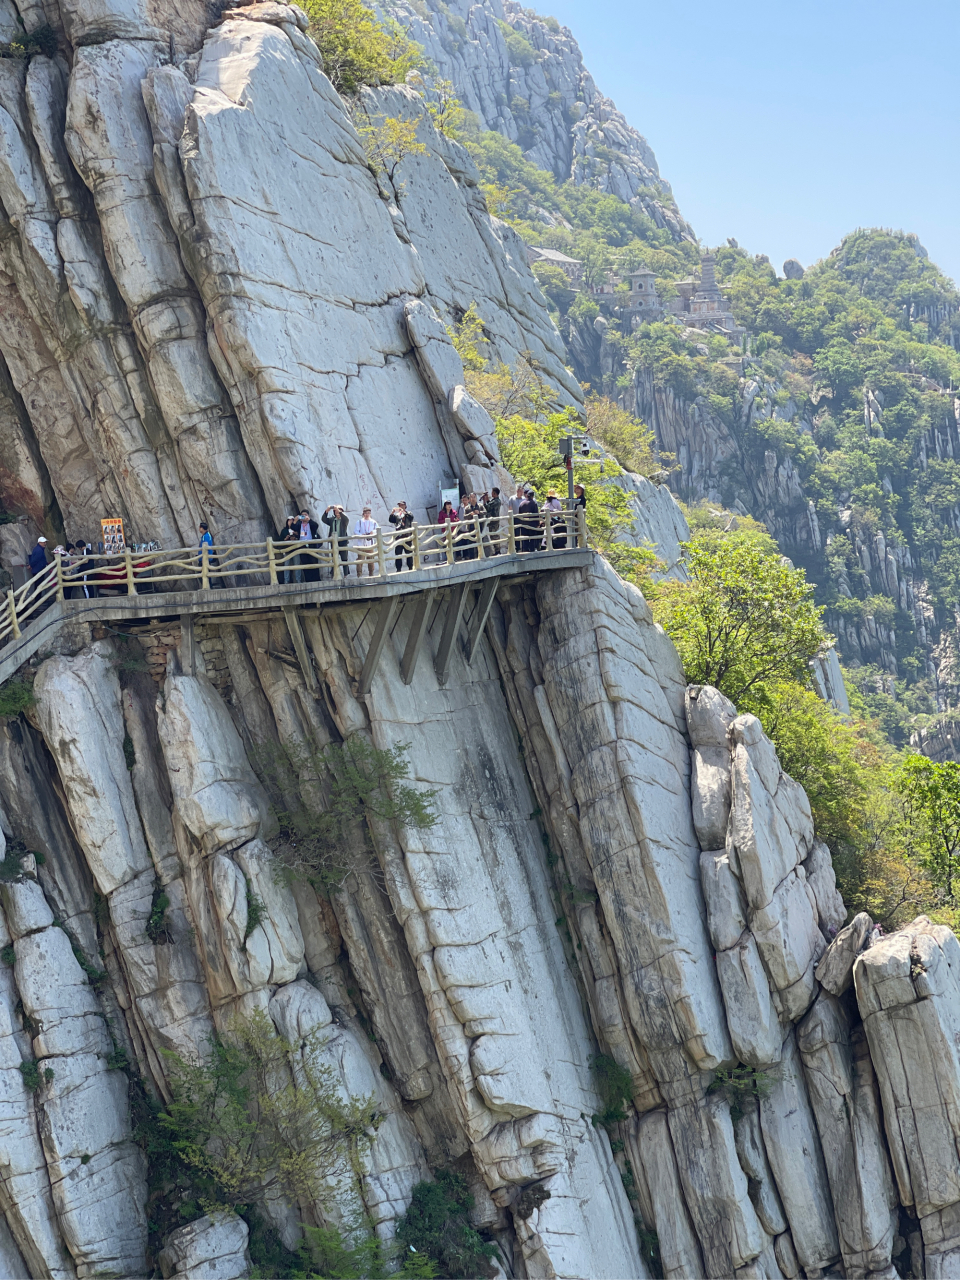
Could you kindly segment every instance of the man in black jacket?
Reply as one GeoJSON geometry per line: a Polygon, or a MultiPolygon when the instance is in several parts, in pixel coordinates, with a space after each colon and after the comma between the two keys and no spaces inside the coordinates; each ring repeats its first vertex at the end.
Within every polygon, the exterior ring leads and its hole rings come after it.
{"type": "Polygon", "coordinates": [[[395,526],[397,535],[394,541],[395,561],[396,571],[401,572],[405,550],[407,567],[411,571],[415,565],[412,553],[412,533],[403,531],[410,531],[415,523],[413,515],[407,510],[407,505],[405,501],[399,501],[388,517],[390,523],[395,526]]]}
{"type": "Polygon", "coordinates": [[[524,498],[519,507],[518,523],[521,536],[519,549],[523,552],[533,552],[539,549],[540,543],[540,517],[539,508],[532,489],[527,488],[524,493],[524,498]]]}
{"type": "Polygon", "coordinates": [[[316,521],[311,520],[307,511],[303,508],[294,527],[299,541],[305,553],[299,557],[300,565],[305,566],[303,576],[305,581],[319,581],[320,575],[319,567],[314,550],[310,544],[318,539],[318,525],[316,521]]]}
{"type": "Polygon", "coordinates": [[[341,563],[343,576],[349,576],[348,560],[349,556],[349,522],[342,505],[335,504],[328,507],[321,516],[322,521],[330,530],[330,536],[338,539],[337,544],[338,552],[341,563]]]}

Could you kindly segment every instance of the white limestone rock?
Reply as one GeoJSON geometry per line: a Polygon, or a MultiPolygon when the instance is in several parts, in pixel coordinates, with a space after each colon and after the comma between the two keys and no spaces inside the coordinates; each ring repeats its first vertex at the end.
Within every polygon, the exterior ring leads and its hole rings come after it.
{"type": "Polygon", "coordinates": [[[690,1222],[678,1173],[676,1160],[665,1113],[658,1110],[639,1118],[636,1123],[635,1132],[639,1166],[643,1174],[650,1201],[651,1226],[656,1231],[665,1280],[684,1280],[687,1276],[704,1275],[701,1249],[690,1222]]]}
{"type": "Polygon", "coordinates": [[[762,1066],[779,1061],[782,1038],[782,1029],[755,937],[748,929],[732,948],[716,953],[717,972],[724,999],[727,1023],[734,1051],[739,1061],[754,1066],[762,1066]]]}
{"type": "Polygon", "coordinates": [[[778,1236],[787,1230],[787,1222],[766,1153],[760,1128],[758,1105],[755,1099],[747,1099],[743,1104],[743,1114],[735,1124],[736,1148],[741,1166],[750,1180],[750,1192],[752,1201],[764,1230],[771,1236],[778,1236]]]}
{"type": "Polygon", "coordinates": [[[733,747],[732,770],[732,803],[728,841],[736,852],[740,873],[750,909],[759,911],[769,905],[778,886],[812,848],[813,834],[809,802],[803,790],[781,770],[773,746],[763,734],[759,721],[754,716],[742,715],[733,722],[730,731],[733,747]]]}
{"type": "Polygon", "coordinates": [[[110,642],[98,641],[75,657],[51,657],[41,667],[36,679],[37,713],[46,743],[57,763],[76,835],[100,892],[106,894],[151,867],[123,751],[124,731],[118,680],[113,664],[114,652],[110,642]]]}
{"type": "Polygon", "coordinates": [[[742,888],[730,862],[730,855],[726,851],[705,852],[700,855],[700,881],[706,905],[708,926],[712,943],[719,952],[737,945],[746,926],[747,910],[742,888]]]}
{"type": "Polygon", "coordinates": [[[860,1028],[851,1033],[844,1010],[835,996],[823,991],[797,1029],[797,1039],[822,1146],[834,1207],[844,1265],[849,1275],[879,1272],[890,1266],[893,1237],[897,1228],[896,1199],[882,1129],[879,1094],[867,1046],[860,1028]]]}
{"type": "Polygon", "coordinates": [[[815,975],[818,982],[835,996],[841,996],[853,982],[853,970],[857,957],[870,945],[874,926],[872,918],[864,911],[856,915],[851,922],[836,935],[817,964],[815,975]]]}
{"type": "Polygon", "coordinates": [[[914,1206],[922,1225],[930,1216],[960,1204],[960,1165],[956,1159],[960,1110],[960,945],[952,932],[922,916],[895,933],[880,939],[858,957],[854,966],[854,986],[883,1100],[883,1116],[901,1203],[914,1206]]]}
{"type": "Polygon", "coordinates": [[[170,1233],[157,1259],[166,1280],[246,1280],[251,1270],[247,1246],[249,1231],[246,1223],[238,1215],[222,1213],[214,1216],[206,1215],[170,1233]]]}
{"type": "Polygon", "coordinates": [[[784,1040],[779,1064],[768,1072],[769,1088],[759,1098],[760,1123],[767,1155],[790,1228],[792,1240],[801,1266],[808,1272],[812,1269],[821,1270],[837,1258],[840,1251],[832,1200],[817,1128],[811,1108],[793,1031],[784,1040]]]}
{"type": "Polygon", "coordinates": [[[157,724],[177,811],[190,832],[206,851],[235,849],[273,828],[269,802],[247,759],[239,734],[220,696],[205,676],[172,675],[167,677],[162,707],[158,708],[157,724]]]}
{"type": "Polygon", "coordinates": [[[833,939],[846,921],[847,910],[836,887],[836,878],[829,849],[822,841],[816,840],[810,853],[803,863],[807,881],[815,897],[820,927],[828,941],[833,939]]]}

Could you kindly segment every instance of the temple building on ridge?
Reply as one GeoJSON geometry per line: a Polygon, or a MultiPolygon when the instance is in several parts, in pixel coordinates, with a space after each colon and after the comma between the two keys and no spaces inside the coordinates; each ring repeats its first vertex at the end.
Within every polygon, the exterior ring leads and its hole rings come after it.
{"type": "Polygon", "coordinates": [[[716,281],[714,255],[707,254],[702,256],[700,278],[691,277],[676,283],[677,296],[664,300],[659,297],[654,272],[644,268],[628,274],[629,292],[626,297],[618,291],[624,280],[618,275],[610,272],[604,280],[589,287],[591,295],[604,309],[619,310],[626,327],[634,328],[643,323],[672,316],[687,327],[718,333],[728,338],[739,339],[747,332],[736,321],[716,281]]]}

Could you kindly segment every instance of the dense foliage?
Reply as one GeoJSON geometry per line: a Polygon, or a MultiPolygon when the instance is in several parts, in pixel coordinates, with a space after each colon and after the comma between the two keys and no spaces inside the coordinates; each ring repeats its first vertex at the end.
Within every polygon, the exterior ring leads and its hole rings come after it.
{"type": "Polygon", "coordinates": [[[403,82],[408,72],[422,64],[423,56],[420,47],[408,39],[396,22],[381,20],[359,0],[303,0],[302,6],[309,20],[308,31],[320,50],[325,72],[339,93],[354,94],[365,85],[382,85],[403,82]]]}
{"type": "Polygon", "coordinates": [[[414,1187],[409,1208],[398,1221],[396,1235],[400,1243],[433,1260],[437,1265],[437,1274],[455,1280],[495,1275],[496,1271],[489,1261],[496,1253],[495,1245],[485,1242],[467,1218],[475,1202],[462,1175],[454,1170],[439,1170],[434,1182],[420,1182],[414,1187]]]}
{"type": "Polygon", "coordinates": [[[812,603],[812,590],[803,573],[742,537],[704,534],[687,544],[685,560],[690,582],[662,582],[657,591],[657,616],[677,646],[689,681],[717,687],[739,706],[750,696],[756,699],[760,687],[774,678],[801,684],[807,679],[810,660],[825,641],[820,610],[812,603]]]}

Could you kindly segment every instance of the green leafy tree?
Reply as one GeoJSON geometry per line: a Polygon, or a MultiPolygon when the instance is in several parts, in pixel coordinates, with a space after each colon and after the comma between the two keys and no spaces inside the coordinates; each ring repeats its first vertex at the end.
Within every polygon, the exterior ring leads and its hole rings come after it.
{"type": "Polygon", "coordinates": [[[309,20],[308,30],[318,47],[323,59],[324,70],[339,93],[354,95],[365,85],[383,85],[403,82],[408,73],[423,63],[423,55],[420,47],[408,39],[396,22],[380,22],[374,12],[358,0],[302,0],[309,20]]]}
{"type": "Polygon", "coordinates": [[[960,856],[960,763],[953,761],[935,762],[924,756],[910,754],[904,762],[899,781],[905,801],[904,818],[907,836],[913,849],[926,869],[934,885],[950,900],[954,899],[954,882],[960,856]]]}
{"type": "Polygon", "coordinates": [[[703,533],[685,545],[685,560],[690,582],[668,581],[657,585],[654,614],[677,645],[689,681],[716,686],[737,705],[773,678],[806,683],[809,662],[823,642],[822,609],[812,602],[813,589],[802,570],[792,569],[780,556],[765,552],[749,541],[703,533]]]}

